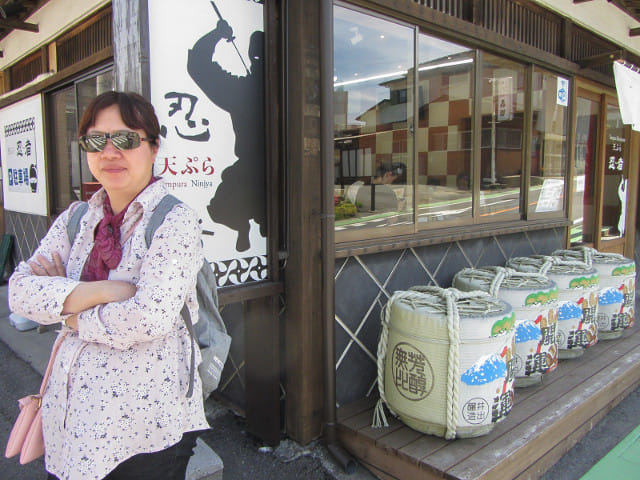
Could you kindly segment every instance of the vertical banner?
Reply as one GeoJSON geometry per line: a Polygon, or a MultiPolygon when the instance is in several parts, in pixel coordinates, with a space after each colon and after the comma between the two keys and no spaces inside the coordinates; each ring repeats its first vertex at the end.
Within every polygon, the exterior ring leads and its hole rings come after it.
{"type": "Polygon", "coordinates": [[[44,141],[42,121],[42,97],[38,94],[6,107],[0,111],[0,145],[4,199],[4,209],[13,211],[44,216],[48,215],[47,206],[47,195],[45,177],[44,141]]]}
{"type": "Polygon", "coordinates": [[[509,76],[507,77],[499,77],[495,79],[497,102],[497,121],[509,121],[513,119],[513,77],[509,76]]]}
{"type": "Polygon", "coordinates": [[[264,108],[264,34],[262,0],[192,0],[187,7],[170,0],[149,0],[151,99],[161,124],[161,144],[155,166],[155,174],[162,176],[173,194],[195,209],[202,223],[205,254],[215,271],[219,287],[266,279],[266,218],[264,108]]]}

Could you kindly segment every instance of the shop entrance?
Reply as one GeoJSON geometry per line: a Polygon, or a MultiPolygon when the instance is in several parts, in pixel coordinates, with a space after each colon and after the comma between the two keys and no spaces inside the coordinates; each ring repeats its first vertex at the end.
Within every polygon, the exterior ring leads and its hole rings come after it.
{"type": "Polygon", "coordinates": [[[626,233],[630,230],[628,211],[633,197],[627,193],[636,189],[629,182],[635,182],[635,176],[630,174],[630,159],[632,154],[630,128],[623,124],[617,99],[612,92],[600,90],[578,83],[574,123],[573,194],[571,198],[570,217],[572,224],[570,230],[570,244],[591,246],[601,251],[633,256],[632,248],[629,244],[626,233]]]}

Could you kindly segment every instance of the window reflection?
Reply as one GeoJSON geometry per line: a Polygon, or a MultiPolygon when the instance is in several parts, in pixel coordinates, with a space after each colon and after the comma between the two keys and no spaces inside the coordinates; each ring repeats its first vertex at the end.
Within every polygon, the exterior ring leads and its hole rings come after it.
{"type": "Polygon", "coordinates": [[[523,159],[523,132],[525,101],[525,71],[523,65],[488,54],[483,54],[482,87],[481,178],[480,216],[491,221],[520,218],[520,196],[523,159]]]}
{"type": "Polygon", "coordinates": [[[378,18],[336,6],[334,12],[334,134],[335,196],[336,230],[413,223],[411,189],[406,186],[411,183],[411,157],[408,128],[412,106],[410,73],[413,69],[413,29],[378,18]]]}
{"type": "Polygon", "coordinates": [[[428,222],[472,218],[471,165],[471,134],[473,110],[473,79],[474,51],[427,35],[421,34],[419,38],[418,94],[419,110],[416,146],[418,157],[417,187],[418,211],[418,222],[428,222]]]}
{"type": "Polygon", "coordinates": [[[599,103],[579,96],[577,102],[575,146],[574,189],[573,205],[571,215],[572,224],[571,233],[571,245],[595,242],[594,235],[594,187],[597,139],[598,137],[599,103]]]}
{"type": "Polygon", "coordinates": [[[564,205],[567,150],[568,92],[568,80],[536,69],[533,76],[532,108],[533,112],[531,132],[531,160],[529,194],[529,213],[562,212],[564,205]]]}

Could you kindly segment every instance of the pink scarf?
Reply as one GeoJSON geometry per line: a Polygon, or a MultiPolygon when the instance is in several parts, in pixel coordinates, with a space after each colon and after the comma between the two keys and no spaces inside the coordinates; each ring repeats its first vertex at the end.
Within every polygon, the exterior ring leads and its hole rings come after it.
{"type": "MultiPolygon", "coordinates": [[[[116,268],[122,259],[121,228],[125,214],[130,206],[131,202],[117,215],[113,212],[108,195],[105,195],[105,200],[103,206],[104,217],[99,223],[95,232],[95,238],[94,245],[87,260],[84,265],[80,280],[87,281],[107,280],[110,271],[116,268]]],[[[153,176],[145,189],[157,179],[153,176]]]]}
{"type": "Polygon", "coordinates": [[[119,264],[122,258],[122,247],[120,243],[121,232],[120,231],[124,217],[128,207],[124,209],[117,215],[114,214],[108,197],[106,195],[103,207],[104,217],[99,223],[95,233],[95,240],[94,245],[84,266],[81,276],[81,281],[89,281],[104,280],[108,279],[109,271],[116,268],[119,264]]]}

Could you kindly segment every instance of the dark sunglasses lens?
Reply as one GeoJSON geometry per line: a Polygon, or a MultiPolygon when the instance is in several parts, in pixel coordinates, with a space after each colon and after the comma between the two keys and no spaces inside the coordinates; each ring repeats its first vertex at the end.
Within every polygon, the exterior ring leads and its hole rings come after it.
{"type": "Polygon", "coordinates": [[[106,143],[106,139],[104,135],[85,135],[80,138],[80,144],[86,151],[91,153],[98,152],[104,150],[106,143]]]}
{"type": "Polygon", "coordinates": [[[115,147],[120,150],[128,150],[136,148],[140,145],[140,137],[138,133],[134,132],[119,132],[111,135],[111,139],[115,147]]]}

